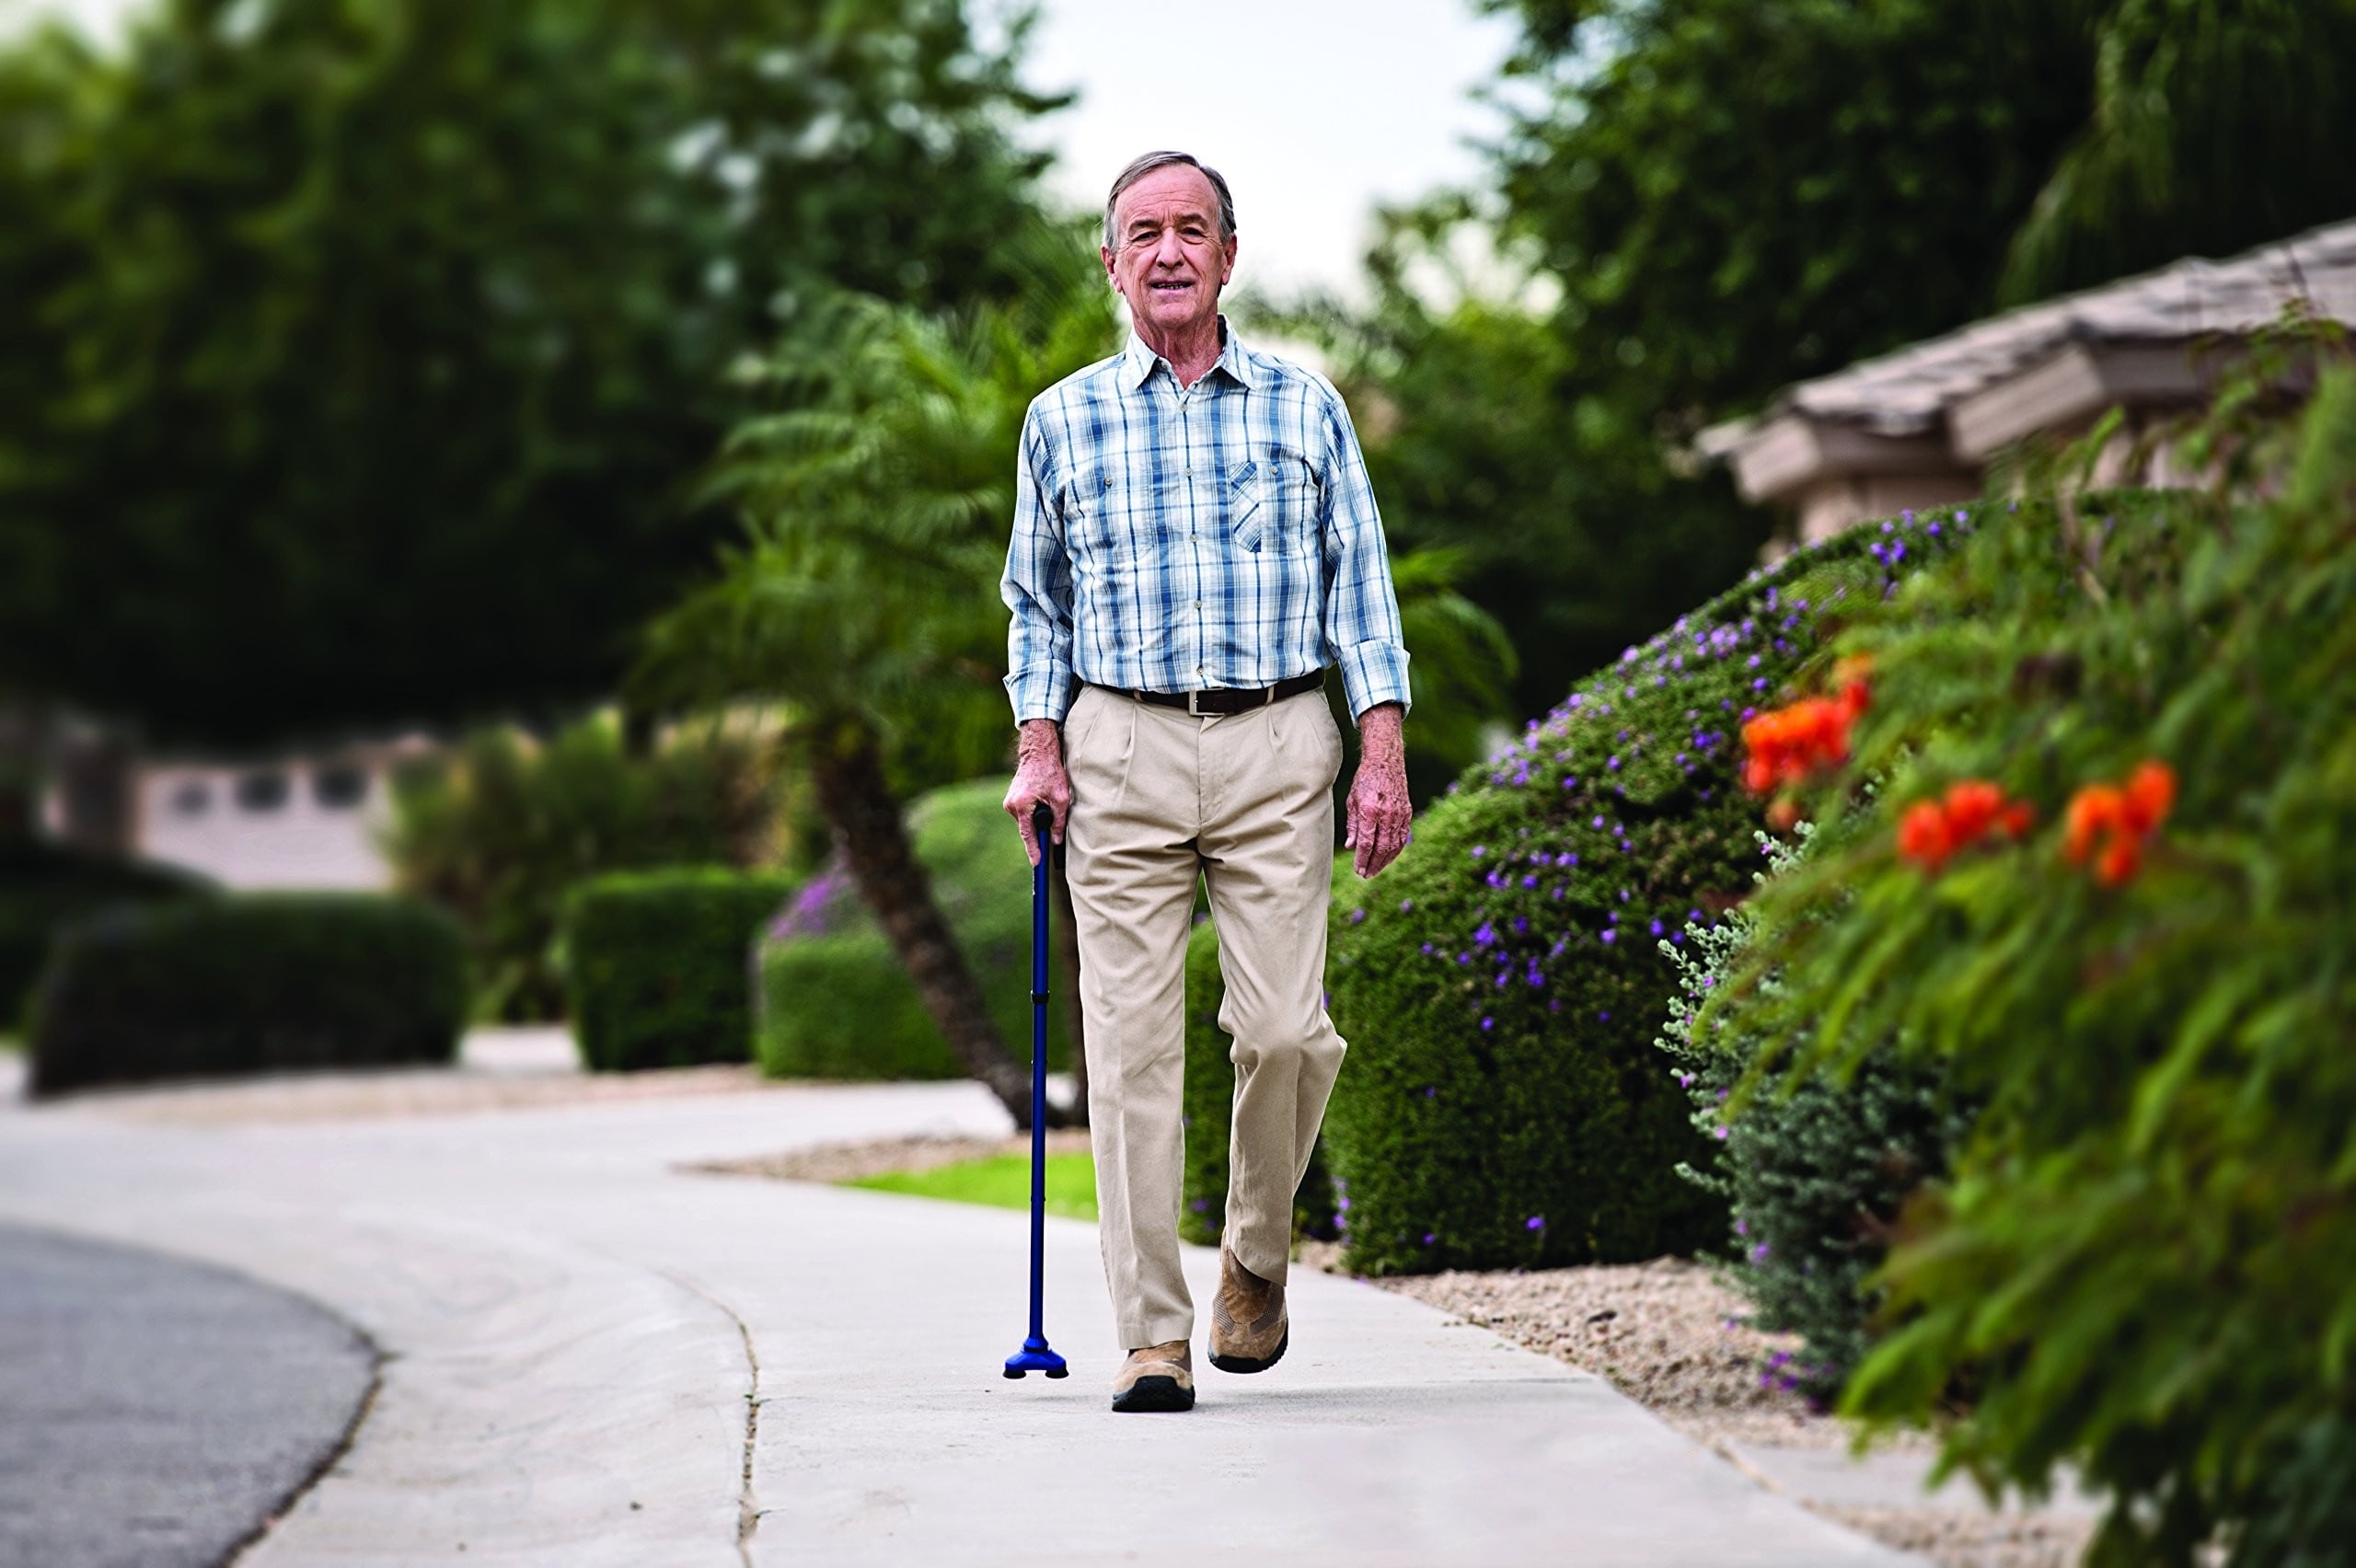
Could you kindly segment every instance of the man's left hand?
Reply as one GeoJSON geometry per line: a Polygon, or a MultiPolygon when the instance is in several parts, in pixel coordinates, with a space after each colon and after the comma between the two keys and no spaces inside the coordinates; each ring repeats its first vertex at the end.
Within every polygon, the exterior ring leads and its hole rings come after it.
{"type": "Polygon", "coordinates": [[[1361,744],[1360,762],[1347,798],[1345,847],[1355,850],[1355,868],[1360,878],[1371,878],[1397,858],[1411,837],[1412,813],[1403,759],[1403,709],[1397,703],[1380,703],[1358,717],[1361,744]]]}

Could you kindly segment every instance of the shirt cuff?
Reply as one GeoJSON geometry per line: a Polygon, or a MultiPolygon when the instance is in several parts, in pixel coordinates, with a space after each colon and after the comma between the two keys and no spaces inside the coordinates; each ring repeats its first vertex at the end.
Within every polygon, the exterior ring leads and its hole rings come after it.
{"type": "Polygon", "coordinates": [[[1041,666],[1011,673],[1005,679],[1017,726],[1040,718],[1062,724],[1074,698],[1074,684],[1070,669],[1058,666],[1041,666]]]}
{"type": "Polygon", "coordinates": [[[1408,672],[1409,653],[1401,646],[1386,642],[1364,642],[1338,649],[1338,662],[1352,718],[1385,702],[1398,702],[1404,710],[1412,707],[1408,672]]]}

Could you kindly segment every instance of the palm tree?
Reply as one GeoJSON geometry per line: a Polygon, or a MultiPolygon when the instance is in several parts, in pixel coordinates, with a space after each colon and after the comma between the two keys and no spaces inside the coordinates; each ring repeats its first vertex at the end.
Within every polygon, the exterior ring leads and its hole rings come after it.
{"type": "Polygon", "coordinates": [[[785,703],[789,728],[853,877],[934,1020],[968,1070],[1027,1128],[1030,1076],[1003,1041],[907,836],[895,759],[920,752],[932,771],[965,778],[1003,767],[1011,731],[1002,684],[1007,614],[998,599],[1021,423],[1031,397],[1061,375],[1105,353],[1114,339],[1106,296],[1081,278],[1042,266],[1040,284],[1022,303],[939,319],[860,296],[834,300],[814,312],[756,373],[780,410],[747,421],[732,435],[709,490],[741,509],[746,540],[723,557],[722,575],[650,627],[634,686],[642,701],[707,703],[752,697],[785,703]]]}

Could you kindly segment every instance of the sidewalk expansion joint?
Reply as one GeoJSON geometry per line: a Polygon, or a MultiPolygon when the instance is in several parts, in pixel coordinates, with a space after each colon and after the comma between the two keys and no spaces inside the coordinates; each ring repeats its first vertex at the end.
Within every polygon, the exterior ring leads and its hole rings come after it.
{"type": "Polygon", "coordinates": [[[745,1425],[740,1471],[736,1546],[741,1562],[751,1568],[749,1543],[764,1512],[756,1507],[754,1496],[754,1475],[760,1407],[767,1402],[760,1390],[760,1368],[748,1325],[732,1307],[696,1281],[668,1270],[657,1270],[664,1278],[708,1302],[728,1318],[738,1332],[748,1371],[749,1386],[744,1397],[745,1407],[745,1425]]]}

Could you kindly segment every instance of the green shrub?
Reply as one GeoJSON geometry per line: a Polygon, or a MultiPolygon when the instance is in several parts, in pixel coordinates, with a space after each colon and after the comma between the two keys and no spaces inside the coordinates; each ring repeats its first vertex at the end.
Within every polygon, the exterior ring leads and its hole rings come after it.
{"type": "Polygon", "coordinates": [[[248,894],[199,902],[108,910],[62,930],[34,995],[29,1036],[32,1092],[46,1095],[101,1083],[299,1068],[451,1061],[467,1015],[463,936],[447,914],[412,902],[364,894],[248,894]]]}
{"type": "MultiPolygon", "coordinates": [[[[966,1071],[928,1015],[897,957],[843,870],[831,867],[811,881],[775,924],[761,954],[758,1051],[764,1071],[772,1077],[858,1079],[953,1078],[966,1071]]],[[[1002,805],[1003,781],[984,779],[930,791],[911,804],[909,821],[916,855],[930,877],[932,891],[983,990],[989,1012],[1018,1060],[1028,1063],[1033,1029],[1030,981],[1032,871],[1002,805]]],[[[1065,1009],[1049,1007],[1049,1066],[1059,1068],[1069,1060],[1065,1009]]]]}
{"type": "MultiPolygon", "coordinates": [[[[1234,1078],[1230,1037],[1218,1024],[1225,992],[1215,927],[1204,918],[1190,932],[1185,962],[1185,1017],[1183,1113],[1184,1159],[1180,1230],[1183,1239],[1215,1246],[1221,1236],[1230,1168],[1234,1078]]],[[[1295,1200],[1296,1232],[1326,1240],[1336,1238],[1341,1213],[1321,1143],[1312,1148],[1309,1168],[1295,1200]]]]}
{"type": "Polygon", "coordinates": [[[1911,1205],[1883,1277],[1899,1324],[1857,1369],[1843,1404],[1877,1421],[1942,1424],[1946,1458],[1992,1486],[2041,1491],[2065,1460],[2112,1498],[2092,1561],[2189,1564],[2217,1536],[2241,1564],[2347,1561],[2348,1424],[2356,1406],[2356,1055],[2348,1046],[2356,997],[2356,370],[2328,366],[2271,497],[2245,502],[2189,495],[2157,513],[2093,497],[2024,505],[1848,640],[1876,657],[1876,696],[1852,766],[1889,777],[1879,799],[1852,805],[1844,779],[1824,789],[1819,818],[1863,817],[1848,849],[1810,859],[1760,892],[1762,942],[1710,1010],[1812,1064],[1837,1070],[1892,1040],[1985,1101],[1949,1180],[1911,1205]],[[1992,841],[1930,872],[1895,852],[1900,819],[1959,779],[1988,779],[2038,808],[2038,827],[2018,844],[1992,841]],[[2069,855],[2067,821],[2083,790],[2158,760],[2175,772],[2172,811],[2108,879],[2069,855]]]}
{"type": "Polygon", "coordinates": [[[551,951],[565,896],[572,887],[602,872],[676,865],[762,866],[782,856],[780,782],[773,772],[774,747],[761,737],[700,723],[681,728],[646,756],[630,754],[617,721],[607,714],[575,724],[542,746],[512,728],[478,732],[445,767],[404,770],[395,780],[393,823],[386,843],[400,891],[441,904],[462,920],[469,942],[475,1015],[488,1020],[527,1020],[560,1017],[566,991],[551,951]]]}
{"type": "MultiPolygon", "coordinates": [[[[1661,1041],[1693,1103],[1692,1124],[1717,1144],[1707,1165],[1680,1169],[1690,1180],[1731,1200],[1733,1231],[1727,1241],[1731,1277],[1755,1308],[1758,1327],[1802,1335],[1804,1349],[1766,1369],[1781,1385],[1823,1405],[1834,1401],[1868,1347],[1883,1296],[1872,1283],[1903,1206],[1925,1182],[1943,1178],[1969,1125],[1969,1108],[1948,1093],[1938,1067],[1886,1048],[1870,1053],[1844,1080],[1804,1074],[1795,1081],[1749,1082],[1761,1042],[1739,1029],[1694,1030],[1695,1018],[1715,991],[1738,972],[1754,921],[1747,906],[1737,906],[1715,925],[1689,924],[1682,945],[1659,944],[1679,975],[1661,1041]]],[[[1818,847],[1805,822],[1800,850],[1761,833],[1774,871],[1818,847]]]]}
{"type": "Polygon", "coordinates": [[[167,866],[105,858],[39,841],[21,841],[0,845],[0,1033],[13,1030],[47,957],[53,933],[71,922],[116,904],[163,902],[205,896],[214,890],[205,879],[167,866]]]}
{"type": "Polygon", "coordinates": [[[747,1061],[753,1054],[752,1001],[756,945],[768,920],[795,891],[791,880],[776,873],[743,872],[725,868],[677,868],[654,871],[610,873],[578,885],[566,900],[560,946],[575,1035],[584,1065],[597,1071],[747,1061]]]}
{"type": "Polygon", "coordinates": [[[1680,942],[1687,921],[1728,906],[1750,885],[1758,807],[1737,785],[1740,722],[1801,670],[1854,610],[1948,547],[1959,525],[1947,513],[1843,535],[1759,573],[1588,680],[1512,745],[1466,776],[1417,824],[1415,844],[1377,882],[1340,889],[1331,977],[1334,1017],[1351,1046],[1327,1128],[1333,1170],[1349,1199],[1349,1258],[1364,1273],[1637,1259],[1716,1244],[1724,1231],[1724,1201],[1674,1175],[1698,1151],[1683,1100],[1655,1047],[1674,981],[1654,939],[1680,942]]]}

